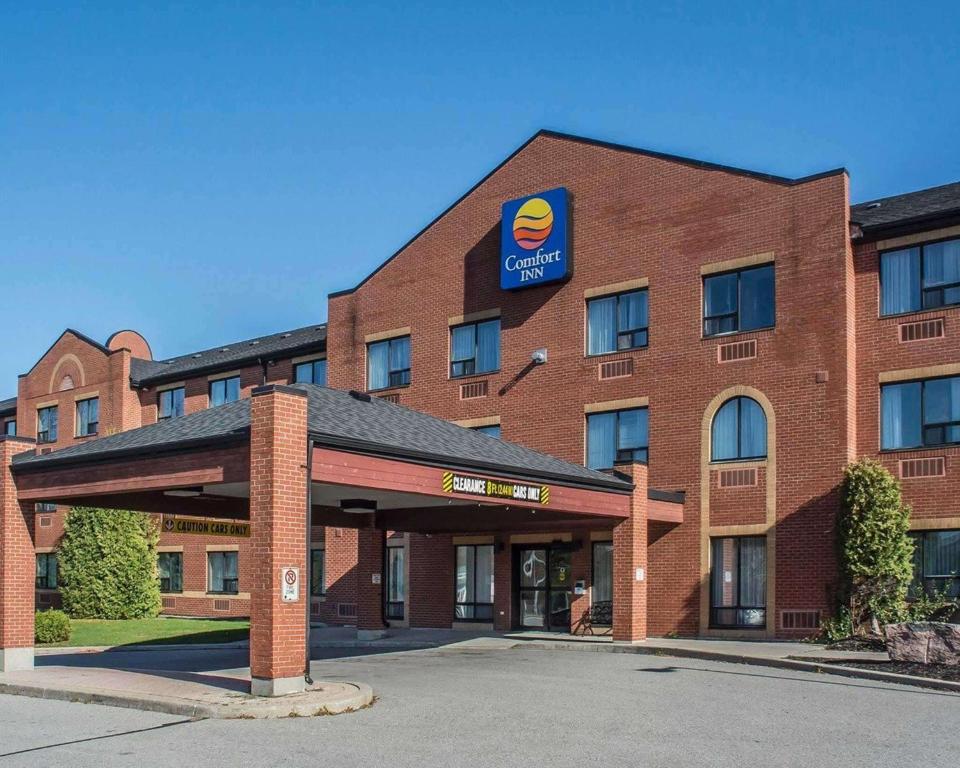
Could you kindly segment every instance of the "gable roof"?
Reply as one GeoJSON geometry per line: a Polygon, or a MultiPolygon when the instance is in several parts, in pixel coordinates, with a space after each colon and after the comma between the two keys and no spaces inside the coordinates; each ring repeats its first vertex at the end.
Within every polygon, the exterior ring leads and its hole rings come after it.
{"type": "Polygon", "coordinates": [[[11,413],[16,413],[17,407],[17,398],[13,397],[5,400],[0,400],[0,415],[7,415],[11,413]]]}
{"type": "Polygon", "coordinates": [[[866,232],[888,227],[918,224],[940,218],[955,217],[960,218],[960,181],[935,187],[861,203],[851,206],[851,220],[862,228],[866,232]]]}
{"type": "Polygon", "coordinates": [[[274,359],[280,356],[292,356],[299,352],[318,351],[325,349],[327,330],[326,324],[316,324],[305,327],[232,343],[201,351],[159,361],[152,361],[135,358],[131,359],[131,379],[133,384],[142,386],[206,372],[228,369],[263,359],[274,359]]]}
{"type": "Polygon", "coordinates": [[[20,374],[21,377],[29,375],[50,352],[67,334],[71,334],[80,340],[88,344],[106,355],[112,354],[112,351],[104,345],[98,342],[86,335],[72,328],[68,327],[58,336],[54,342],[50,345],[25,374],[20,374]]]}
{"type": "Polygon", "coordinates": [[[747,177],[765,182],[788,186],[792,186],[841,173],[847,173],[846,169],[842,167],[798,178],[791,178],[729,166],[661,152],[545,129],[540,129],[516,149],[406,242],[354,287],[329,293],[330,298],[351,294],[360,288],[396,258],[433,226],[518,155],[529,145],[540,137],[545,137],[673,162],[705,170],[718,171],[747,177]]]}
{"type": "MultiPolygon", "coordinates": [[[[306,392],[308,399],[308,430],[316,444],[349,451],[430,463],[448,468],[492,472],[506,476],[621,491],[631,490],[631,482],[619,476],[592,470],[368,395],[298,383],[291,388],[306,392]]],[[[151,455],[246,439],[250,428],[250,399],[234,402],[40,455],[27,452],[14,458],[15,471],[27,471],[65,464],[84,464],[124,456],[151,455]]]]}

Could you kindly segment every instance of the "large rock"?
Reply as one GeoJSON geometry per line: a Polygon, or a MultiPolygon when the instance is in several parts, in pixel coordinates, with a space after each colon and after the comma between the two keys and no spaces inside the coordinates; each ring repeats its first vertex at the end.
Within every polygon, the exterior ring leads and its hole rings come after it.
{"type": "Polygon", "coordinates": [[[940,622],[922,622],[912,623],[889,624],[885,628],[885,637],[888,654],[892,660],[928,664],[939,664],[960,666],[960,625],[940,622]]]}

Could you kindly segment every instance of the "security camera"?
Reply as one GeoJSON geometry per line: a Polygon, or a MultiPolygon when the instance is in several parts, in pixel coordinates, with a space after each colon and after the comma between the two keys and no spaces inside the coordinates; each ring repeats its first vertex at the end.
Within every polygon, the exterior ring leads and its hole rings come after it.
{"type": "Polygon", "coordinates": [[[536,350],[532,353],[531,358],[533,364],[537,365],[541,365],[546,363],[548,358],[547,348],[541,348],[536,350]]]}

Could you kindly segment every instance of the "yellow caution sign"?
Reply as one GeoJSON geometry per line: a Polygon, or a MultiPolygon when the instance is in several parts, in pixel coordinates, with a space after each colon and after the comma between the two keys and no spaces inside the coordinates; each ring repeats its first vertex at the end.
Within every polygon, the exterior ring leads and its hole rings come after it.
{"type": "Polygon", "coordinates": [[[220,520],[210,520],[187,517],[171,516],[163,516],[162,531],[168,533],[215,536],[249,538],[251,534],[251,526],[249,522],[220,520]]]}

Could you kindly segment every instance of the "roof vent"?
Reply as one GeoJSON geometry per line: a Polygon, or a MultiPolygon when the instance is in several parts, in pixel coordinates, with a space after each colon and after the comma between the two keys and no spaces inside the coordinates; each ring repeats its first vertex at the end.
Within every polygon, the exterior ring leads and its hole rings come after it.
{"type": "Polygon", "coordinates": [[[366,393],[354,390],[350,390],[349,393],[350,396],[355,399],[362,402],[371,402],[372,399],[370,395],[366,393]]]}
{"type": "Polygon", "coordinates": [[[229,347],[224,347],[219,350],[222,353],[228,352],[229,351],[229,347]]]}
{"type": "Polygon", "coordinates": [[[867,209],[876,209],[881,207],[883,203],[879,202],[873,202],[868,204],[864,207],[867,209]]]}
{"type": "Polygon", "coordinates": [[[281,338],[289,338],[291,335],[291,333],[283,333],[282,335],[281,333],[281,338]]]}
{"type": "Polygon", "coordinates": [[[197,359],[202,357],[203,356],[199,353],[195,353],[197,354],[192,355],[192,358],[197,359]]]}
{"type": "Polygon", "coordinates": [[[252,341],[251,343],[250,341],[250,346],[255,346],[259,344],[261,342],[257,341],[252,341]]]}

